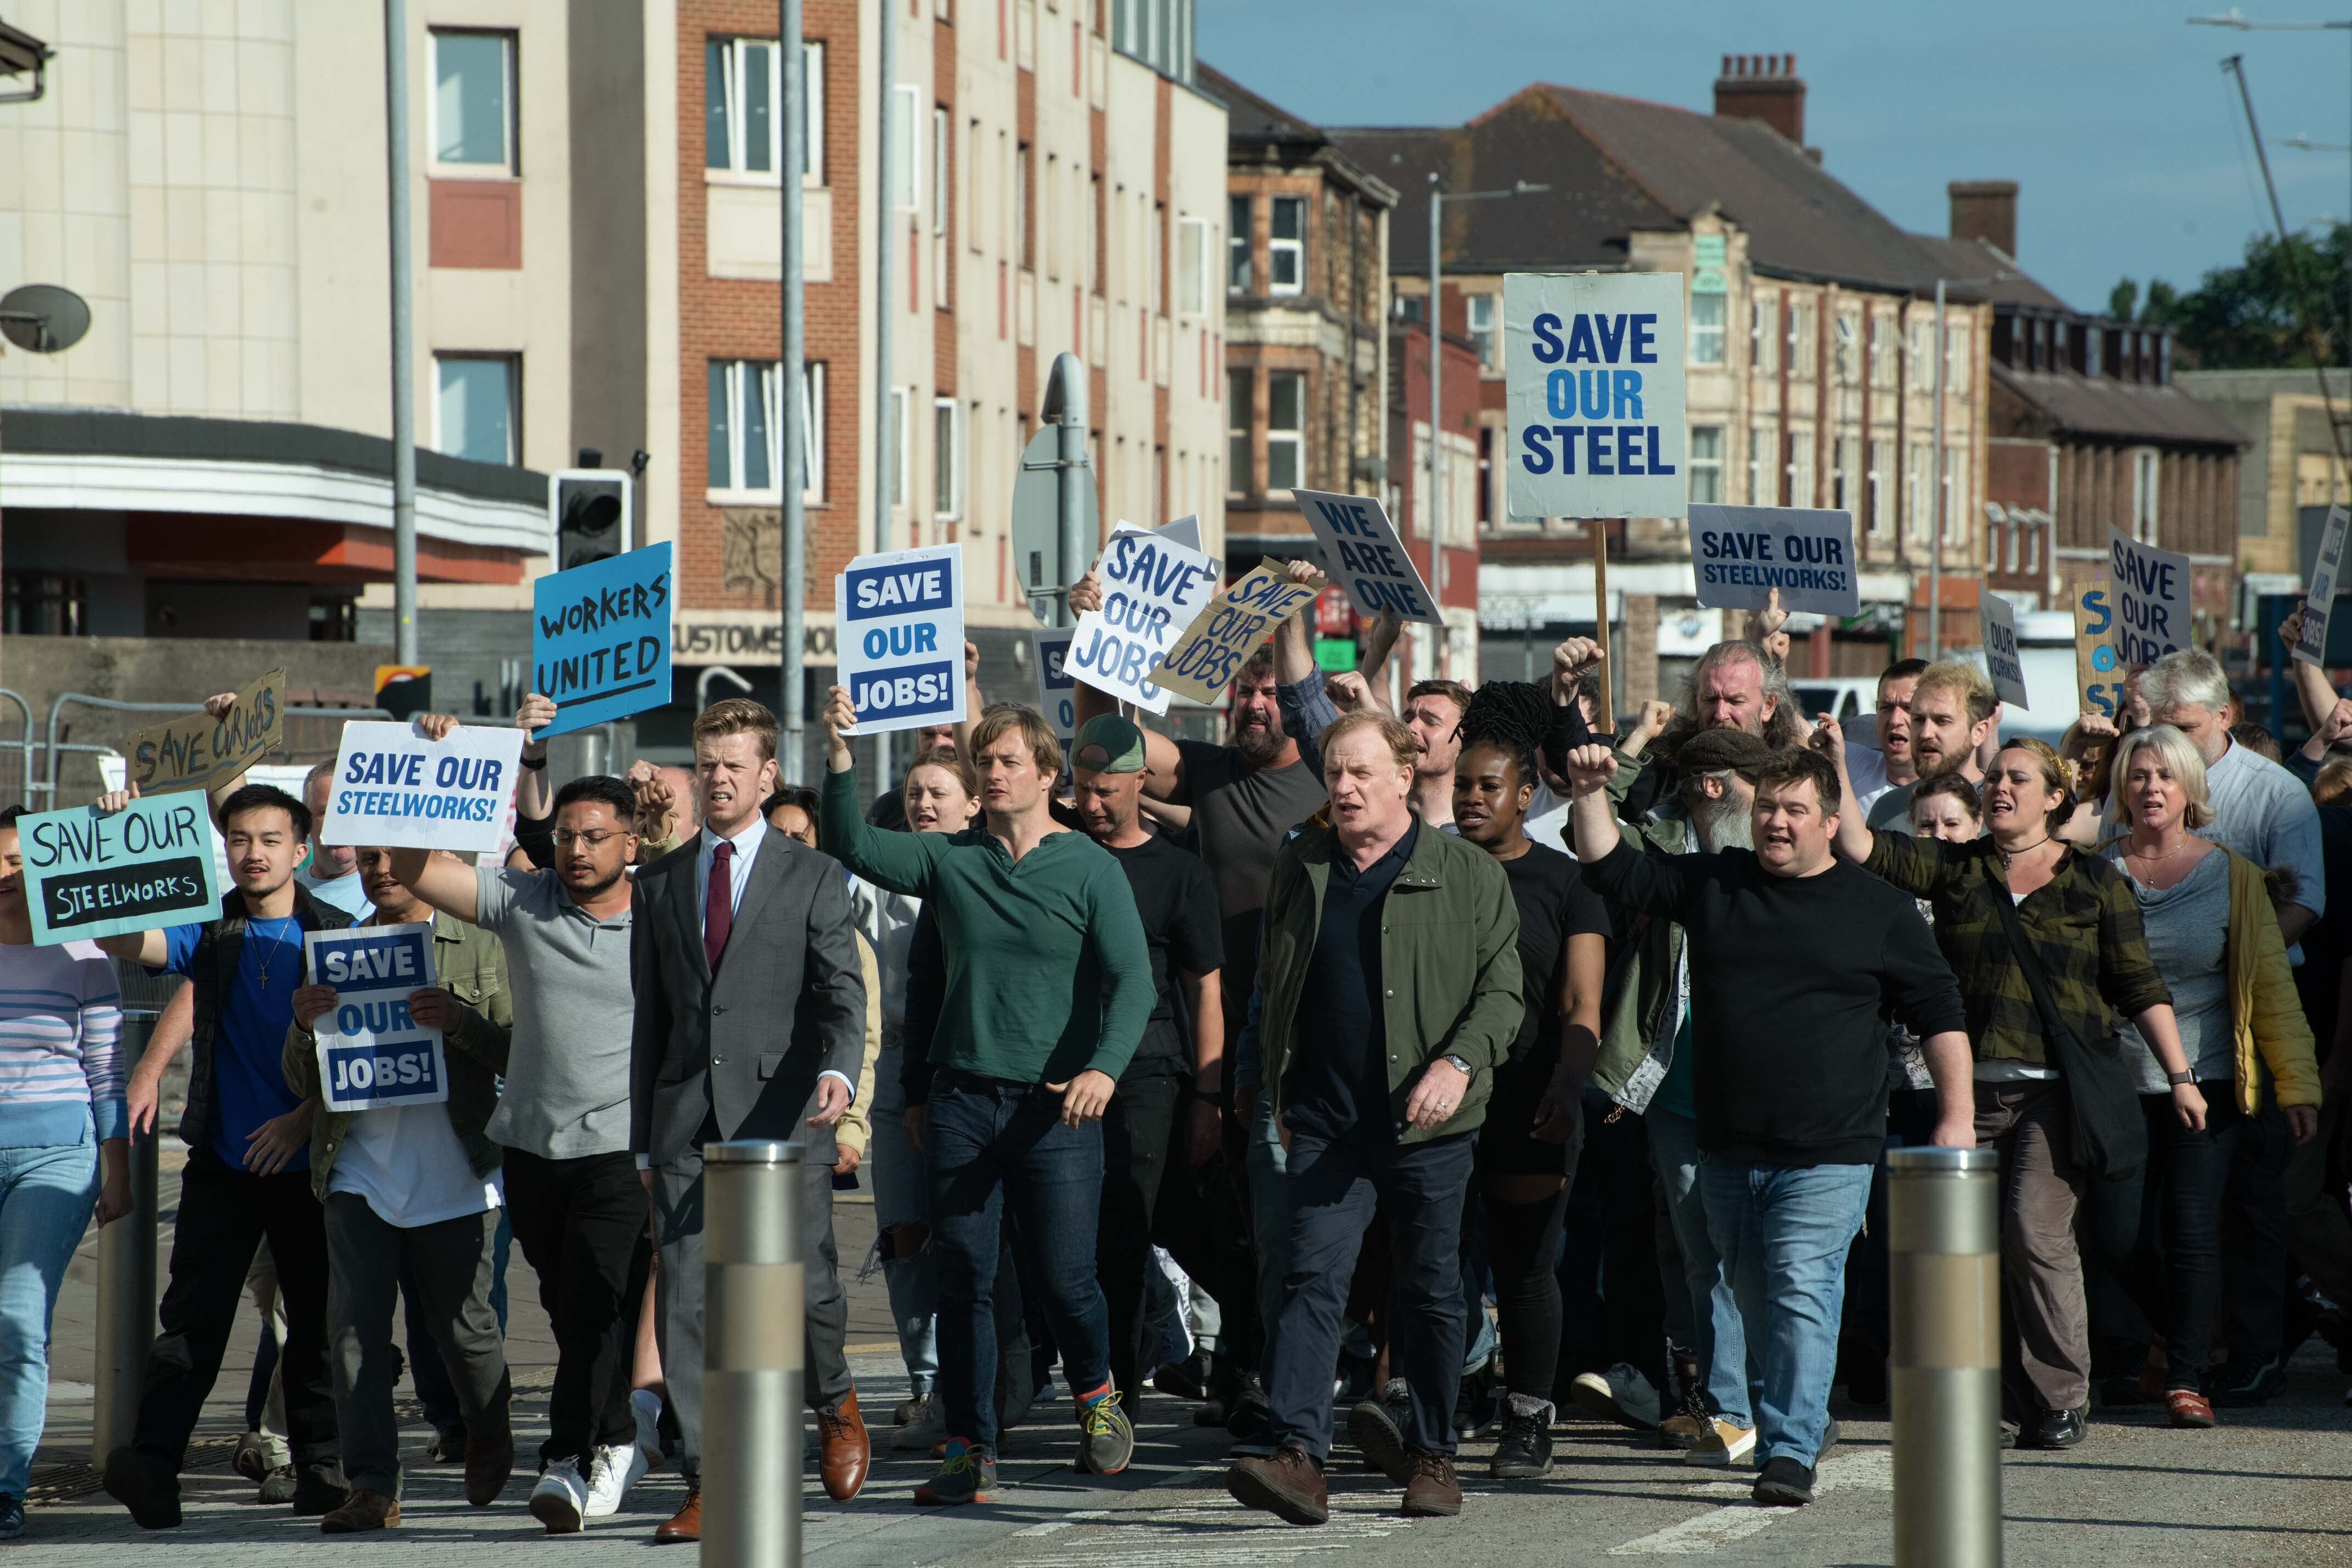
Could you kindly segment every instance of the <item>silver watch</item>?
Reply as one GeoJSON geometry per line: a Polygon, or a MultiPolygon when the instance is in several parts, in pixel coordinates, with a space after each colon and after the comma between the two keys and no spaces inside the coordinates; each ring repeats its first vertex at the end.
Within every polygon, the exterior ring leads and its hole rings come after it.
{"type": "Polygon", "coordinates": [[[1457,1054],[1449,1053],[1440,1059],[1454,1067],[1467,1078],[1473,1075],[1473,1068],[1467,1061],[1457,1054]]]}

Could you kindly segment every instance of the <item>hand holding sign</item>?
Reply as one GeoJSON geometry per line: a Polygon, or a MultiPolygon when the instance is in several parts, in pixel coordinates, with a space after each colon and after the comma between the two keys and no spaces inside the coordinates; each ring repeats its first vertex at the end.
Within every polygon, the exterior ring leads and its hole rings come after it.
{"type": "Polygon", "coordinates": [[[959,658],[964,645],[961,549],[958,544],[875,554],[854,559],[836,580],[835,607],[841,678],[852,699],[860,735],[962,723],[969,717],[959,658]]]}
{"type": "Polygon", "coordinates": [[[2298,633],[2291,655],[2298,661],[2325,667],[2328,624],[2337,591],[2347,532],[2352,515],[2342,506],[2330,507],[2314,566],[2305,607],[2296,618],[2298,633]]]}
{"type": "Polygon", "coordinates": [[[1293,495],[1320,546],[1333,578],[1344,586],[1354,607],[1365,617],[1376,617],[1387,610],[1402,619],[1442,627],[1444,618],[1400,535],[1377,498],[1294,488],[1293,495]]]}
{"type": "Polygon", "coordinates": [[[142,799],[135,785],[102,797],[96,807],[37,813],[17,822],[26,902],[37,946],[130,934],[210,917],[218,912],[219,897],[208,812],[203,800],[184,790],[142,799]]]}
{"type": "Polygon", "coordinates": [[[131,738],[126,772],[128,779],[152,793],[204,788],[237,777],[282,741],[285,672],[281,667],[268,672],[241,692],[217,694],[205,701],[202,714],[172,719],[139,730],[131,738]]]}
{"type": "Polygon", "coordinates": [[[446,1102],[447,1096],[444,1030],[459,1018],[429,1000],[424,1017],[415,1009],[415,998],[433,989],[432,921],[306,933],[305,945],[316,988],[330,992],[331,1007],[313,1016],[323,1102],[329,1110],[342,1113],[446,1102]]]}
{"type": "Polygon", "coordinates": [[[1169,653],[1157,676],[1158,685],[1203,705],[1214,703],[1268,633],[1310,606],[1319,591],[1319,582],[1298,582],[1269,563],[1262,563],[1210,603],[1169,653]]]}
{"type": "Polygon", "coordinates": [[[2028,708],[2028,698],[2012,608],[2006,599],[1987,591],[1979,595],[1980,636],[1985,653],[1988,672],[2000,703],[2028,708]]]}
{"type": "MultiPolygon", "coordinates": [[[[1171,696],[1152,679],[1175,644],[1206,606],[1220,575],[1219,562],[1171,538],[1122,526],[1112,536],[1095,569],[1087,574],[1099,594],[1099,606],[1080,613],[1065,668],[1076,678],[1155,714],[1165,714],[1171,696]]],[[[1079,602],[1074,588],[1073,609],[1079,602]]]]}
{"type": "Polygon", "coordinates": [[[672,544],[663,542],[539,578],[533,587],[532,687],[562,704],[562,717],[553,719],[545,734],[565,733],[667,705],[671,699],[672,544]]]}
{"type": "Polygon", "coordinates": [[[2192,570],[2187,555],[2136,541],[2112,527],[2109,531],[2109,593],[2116,622],[2112,639],[2117,659],[2124,665],[2146,665],[2188,644],[2191,631],[2192,570]]]}

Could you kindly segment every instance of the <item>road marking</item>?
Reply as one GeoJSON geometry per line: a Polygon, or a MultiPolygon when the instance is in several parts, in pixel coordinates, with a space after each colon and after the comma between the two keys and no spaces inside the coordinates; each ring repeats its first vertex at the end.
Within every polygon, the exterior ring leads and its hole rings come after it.
{"type": "MultiPolygon", "coordinates": [[[[1726,1544],[1747,1538],[1801,1511],[1792,1509],[1768,1508],[1746,1501],[1717,1508],[1612,1549],[1611,1555],[1689,1555],[1712,1553],[1726,1544]]],[[[1882,1449],[1833,1458],[1820,1468],[1814,1488],[1817,1497],[1845,1490],[1892,1490],[1891,1455],[1882,1449]]],[[[1690,1488],[1694,1499],[1747,1494],[1753,1483],[1714,1481],[1690,1488]]]]}
{"type": "MultiPolygon", "coordinates": [[[[1251,1568],[1258,1564],[1286,1564],[1309,1553],[1339,1550],[1384,1539],[1412,1525],[1395,1514],[1335,1511],[1329,1523],[1318,1529],[1291,1526],[1231,1503],[1209,1503],[1133,1511],[1097,1511],[1013,1532],[1013,1539],[1049,1534],[1080,1522],[1098,1523],[1108,1531],[1089,1542],[1082,1558],[1089,1568],[1251,1568]]],[[[1066,1544],[1057,1542],[1058,1555],[1014,1559],[1003,1568],[1069,1568],[1073,1560],[1066,1544]]]]}

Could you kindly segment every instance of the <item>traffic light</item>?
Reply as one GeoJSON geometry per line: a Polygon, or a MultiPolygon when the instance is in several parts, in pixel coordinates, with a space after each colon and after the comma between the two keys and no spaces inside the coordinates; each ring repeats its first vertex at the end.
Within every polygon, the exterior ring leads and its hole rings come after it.
{"type": "Polygon", "coordinates": [[[567,570],[623,553],[631,548],[631,475],[625,471],[592,468],[560,470],[551,476],[549,506],[556,570],[567,570]]]}

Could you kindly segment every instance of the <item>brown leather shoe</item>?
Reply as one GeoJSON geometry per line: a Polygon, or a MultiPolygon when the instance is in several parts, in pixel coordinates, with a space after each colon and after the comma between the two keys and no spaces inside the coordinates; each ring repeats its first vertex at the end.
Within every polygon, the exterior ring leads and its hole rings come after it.
{"type": "Polygon", "coordinates": [[[396,1500],[385,1494],[366,1489],[352,1490],[341,1505],[323,1515],[320,1527],[322,1533],[334,1534],[358,1533],[396,1526],[401,1522],[400,1508],[396,1500]]]}
{"type": "Polygon", "coordinates": [[[653,1539],[656,1544],[699,1542],[700,1535],[701,1495],[698,1486],[690,1490],[683,1505],[669,1520],[656,1528],[653,1539]]]}
{"type": "Polygon", "coordinates": [[[855,1388],[845,1394],[835,1412],[818,1411],[816,1418],[821,1440],[821,1475],[825,1490],[834,1500],[847,1501],[859,1494],[870,1465],[870,1439],[859,1411],[855,1388]]]}
{"type": "Polygon", "coordinates": [[[1453,1456],[1426,1450],[1412,1450],[1409,1456],[1411,1472],[1405,1483],[1402,1512],[1407,1516],[1455,1516],[1460,1512],[1463,1496],[1456,1476],[1453,1456]]]}
{"type": "Polygon", "coordinates": [[[467,1501],[472,1507],[485,1507],[495,1501],[512,1472],[515,1451],[510,1427],[494,1431],[469,1432],[464,1452],[464,1490],[467,1501]]]}
{"type": "Polygon", "coordinates": [[[1226,1474],[1227,1491],[1244,1506],[1274,1513],[1289,1523],[1303,1525],[1326,1524],[1329,1516],[1327,1484],[1322,1470],[1304,1449],[1294,1444],[1283,1444],[1269,1457],[1246,1457],[1236,1460],[1226,1474]]]}

